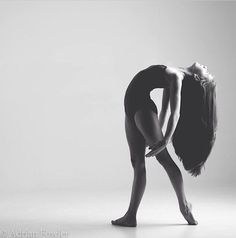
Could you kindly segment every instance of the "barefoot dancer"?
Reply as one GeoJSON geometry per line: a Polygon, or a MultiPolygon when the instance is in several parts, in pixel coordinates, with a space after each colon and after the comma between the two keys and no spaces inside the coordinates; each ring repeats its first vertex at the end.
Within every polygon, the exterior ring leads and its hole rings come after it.
{"type": "Polygon", "coordinates": [[[130,151],[131,161],[134,172],[134,178],[132,188],[130,203],[127,211],[123,217],[111,221],[113,225],[126,226],[133,227],[137,225],[136,217],[138,208],[144,192],[146,183],[145,152],[146,147],[149,146],[150,151],[146,157],[155,156],[158,162],[163,166],[169,177],[177,196],[180,210],[183,216],[190,225],[197,225],[198,223],[194,218],[191,211],[193,206],[187,201],[184,189],[183,180],[181,172],[171,157],[166,147],[168,143],[172,142],[176,153],[183,164],[185,169],[194,176],[199,175],[204,164],[213,146],[216,136],[217,119],[216,112],[216,85],[211,74],[207,71],[207,67],[196,62],[190,66],[185,68],[181,67],[171,67],[163,65],[153,65],[139,72],[130,83],[126,91],[124,100],[125,110],[125,125],[126,135],[130,151]],[[150,91],[155,88],[163,88],[162,107],[158,119],[158,112],[156,106],[150,97],[150,91]],[[170,102],[170,114],[165,134],[162,133],[162,129],[166,116],[167,109],[170,102]]]}

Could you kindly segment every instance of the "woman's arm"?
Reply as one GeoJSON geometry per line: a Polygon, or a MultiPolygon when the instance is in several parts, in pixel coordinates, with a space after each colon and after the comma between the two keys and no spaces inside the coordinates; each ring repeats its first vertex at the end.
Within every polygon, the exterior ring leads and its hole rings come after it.
{"type": "Polygon", "coordinates": [[[165,88],[163,89],[162,102],[162,106],[161,111],[159,117],[159,123],[162,130],[166,117],[166,115],[169,103],[169,99],[170,93],[169,88],[165,88]]]}
{"type": "Polygon", "coordinates": [[[171,139],[174,132],[179,119],[180,114],[180,110],[181,94],[182,81],[181,77],[176,74],[175,74],[171,77],[170,82],[170,105],[171,113],[168,122],[166,131],[164,137],[164,141],[165,141],[167,145],[171,139]]]}
{"type": "Polygon", "coordinates": [[[148,157],[154,156],[161,152],[167,145],[170,141],[174,132],[179,119],[180,113],[181,90],[182,85],[182,81],[181,77],[175,74],[176,75],[171,76],[170,83],[170,102],[171,114],[170,114],[168,122],[167,127],[163,140],[158,142],[148,148],[152,150],[149,153],[145,155],[148,157]]]}

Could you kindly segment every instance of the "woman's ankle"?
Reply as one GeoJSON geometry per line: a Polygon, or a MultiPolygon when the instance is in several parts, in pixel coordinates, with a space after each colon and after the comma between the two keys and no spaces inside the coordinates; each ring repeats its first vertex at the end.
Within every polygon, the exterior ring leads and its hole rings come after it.
{"type": "Polygon", "coordinates": [[[182,209],[186,208],[188,205],[188,203],[186,199],[179,201],[179,207],[182,209]]]}
{"type": "Polygon", "coordinates": [[[134,211],[127,210],[127,211],[125,215],[126,216],[129,218],[136,219],[137,212],[132,212],[134,211]]]}

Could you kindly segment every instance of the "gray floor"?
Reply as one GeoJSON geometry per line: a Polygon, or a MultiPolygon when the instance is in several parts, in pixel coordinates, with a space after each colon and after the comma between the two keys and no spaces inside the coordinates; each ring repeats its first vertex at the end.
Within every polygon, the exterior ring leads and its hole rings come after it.
{"type": "Polygon", "coordinates": [[[146,191],[138,215],[138,226],[134,228],[117,227],[110,224],[110,220],[120,217],[125,211],[129,200],[129,191],[104,191],[100,192],[62,191],[40,191],[28,193],[14,193],[2,195],[0,199],[0,237],[69,237],[114,237],[131,237],[135,238],[140,237],[171,237],[180,238],[218,237],[231,238],[236,237],[236,224],[235,220],[236,212],[235,190],[232,188],[210,188],[205,190],[188,192],[190,201],[193,205],[193,213],[196,219],[200,223],[196,226],[189,226],[183,218],[178,209],[177,201],[174,194],[171,190],[164,190],[157,192],[146,191]]]}

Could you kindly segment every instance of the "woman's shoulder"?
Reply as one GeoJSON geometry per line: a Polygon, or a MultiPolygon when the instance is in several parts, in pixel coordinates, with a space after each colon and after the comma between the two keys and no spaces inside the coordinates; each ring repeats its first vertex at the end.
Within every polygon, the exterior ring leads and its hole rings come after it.
{"type": "Polygon", "coordinates": [[[166,66],[165,71],[166,75],[168,79],[183,79],[185,75],[185,73],[179,69],[175,67],[170,66],[166,66]]]}
{"type": "Polygon", "coordinates": [[[145,68],[144,70],[157,69],[164,69],[167,67],[163,64],[155,64],[151,65],[145,68]]]}

